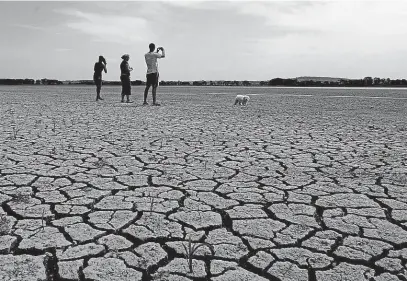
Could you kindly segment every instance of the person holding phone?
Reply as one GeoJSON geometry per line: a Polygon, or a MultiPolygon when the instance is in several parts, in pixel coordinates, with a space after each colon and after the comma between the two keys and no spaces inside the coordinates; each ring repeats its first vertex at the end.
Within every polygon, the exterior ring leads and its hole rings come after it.
{"type": "Polygon", "coordinates": [[[96,101],[101,100],[103,100],[104,99],[100,97],[100,95],[102,84],[102,74],[103,70],[106,74],[107,73],[107,69],[106,67],[107,63],[104,57],[103,56],[99,56],[99,61],[95,63],[94,68],[94,72],[93,79],[95,83],[96,87],[96,91],[97,95],[96,97],[96,101]]]}
{"type": "Polygon", "coordinates": [[[161,58],[165,58],[165,51],[163,47],[158,47],[156,52],[154,52],[155,50],[155,44],[150,42],[149,47],[149,52],[145,54],[145,59],[147,67],[146,82],[146,87],[144,93],[144,100],[143,105],[148,105],[147,100],[148,92],[151,85],[152,87],[153,106],[158,106],[161,105],[157,103],[156,98],[156,93],[158,85],[159,74],[158,69],[158,64],[157,59],[161,58]],[[160,55],[159,51],[163,52],[160,55]]]}

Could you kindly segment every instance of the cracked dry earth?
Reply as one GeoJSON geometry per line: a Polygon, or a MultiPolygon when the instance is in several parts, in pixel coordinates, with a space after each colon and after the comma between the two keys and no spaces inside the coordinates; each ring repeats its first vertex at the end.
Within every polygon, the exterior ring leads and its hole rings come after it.
{"type": "MultiPolygon", "coordinates": [[[[161,107],[144,107],[117,103],[120,88],[103,87],[104,103],[93,103],[93,87],[40,87],[0,87],[1,122],[0,150],[0,280],[49,281],[53,280],[142,281],[155,280],[172,281],[205,280],[222,281],[267,280],[298,281],[308,280],[335,281],[394,281],[407,280],[406,110],[406,93],[402,91],[380,90],[345,90],[238,88],[160,88],[161,107]],[[205,246],[200,247],[192,257],[193,272],[189,272],[184,246],[188,247],[189,240],[194,246],[204,242],[213,246],[214,255],[205,246]],[[235,93],[254,93],[248,107],[232,107],[235,93]]],[[[134,87],[132,97],[141,100],[141,88],[134,87]]]]}

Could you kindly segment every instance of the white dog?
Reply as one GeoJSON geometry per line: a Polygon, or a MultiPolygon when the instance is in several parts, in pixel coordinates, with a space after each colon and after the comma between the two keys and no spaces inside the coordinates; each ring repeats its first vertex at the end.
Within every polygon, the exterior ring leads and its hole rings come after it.
{"type": "Polygon", "coordinates": [[[246,95],[237,95],[235,101],[234,105],[246,105],[247,103],[250,99],[250,97],[246,95]]]}

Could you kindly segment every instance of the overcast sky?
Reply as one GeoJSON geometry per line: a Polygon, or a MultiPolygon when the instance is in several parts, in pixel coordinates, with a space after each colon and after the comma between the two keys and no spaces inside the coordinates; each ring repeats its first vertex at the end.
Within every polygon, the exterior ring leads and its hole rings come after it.
{"type": "Polygon", "coordinates": [[[0,78],[53,78],[63,80],[92,79],[94,64],[101,54],[107,59],[108,74],[104,75],[104,80],[119,80],[119,67],[121,54],[130,53],[130,65],[134,68],[131,80],[144,79],[146,69],[144,58],[150,42],[165,48],[167,57],[159,61],[161,80],[266,80],[275,77],[324,76],[352,78],[374,77],[407,78],[407,1],[208,1],[148,1],[144,2],[0,2],[0,35],[1,41],[0,64],[0,78]]]}

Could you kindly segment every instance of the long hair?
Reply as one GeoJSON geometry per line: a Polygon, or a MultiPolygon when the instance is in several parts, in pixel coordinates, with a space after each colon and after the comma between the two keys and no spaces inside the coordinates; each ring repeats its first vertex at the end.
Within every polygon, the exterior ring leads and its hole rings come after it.
{"type": "Polygon", "coordinates": [[[102,63],[106,64],[106,61],[104,57],[103,56],[99,56],[99,62],[104,62],[102,63]]]}

